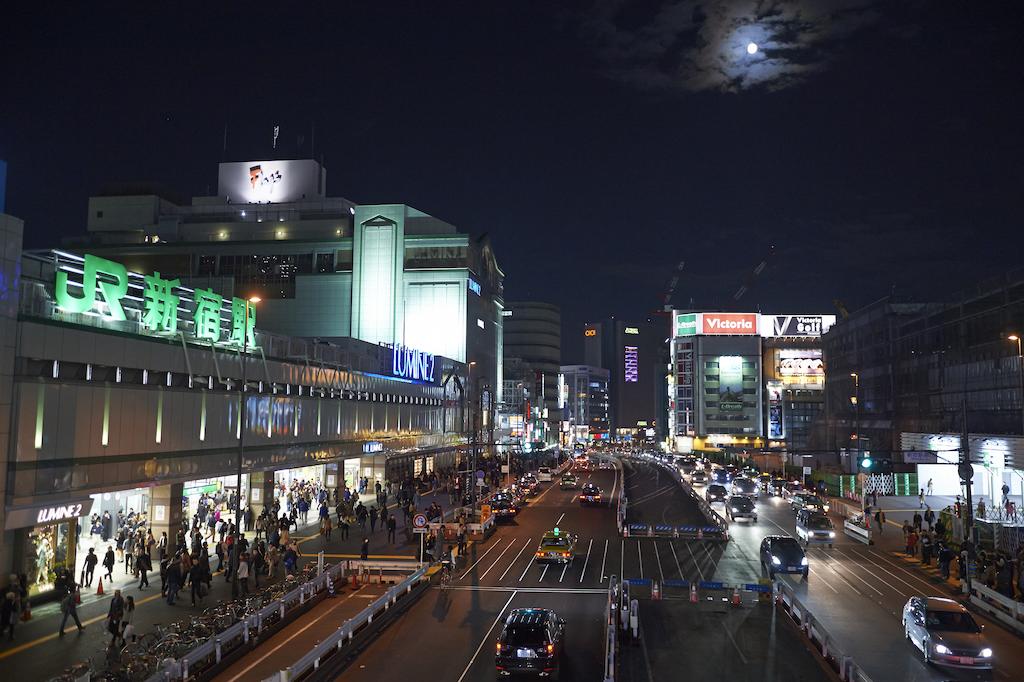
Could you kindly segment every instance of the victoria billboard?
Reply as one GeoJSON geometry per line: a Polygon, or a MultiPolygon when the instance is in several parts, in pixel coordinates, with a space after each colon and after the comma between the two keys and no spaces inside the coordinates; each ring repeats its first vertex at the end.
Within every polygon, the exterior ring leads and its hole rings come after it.
{"type": "Polygon", "coordinates": [[[702,334],[707,335],[758,335],[758,314],[754,313],[703,313],[701,317],[702,321],[702,334]]]}

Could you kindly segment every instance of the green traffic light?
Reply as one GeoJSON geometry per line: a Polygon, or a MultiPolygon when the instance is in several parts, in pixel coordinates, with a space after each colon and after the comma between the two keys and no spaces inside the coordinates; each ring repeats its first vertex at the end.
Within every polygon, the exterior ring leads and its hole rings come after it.
{"type": "Polygon", "coordinates": [[[870,457],[865,457],[862,461],[861,463],[862,467],[866,469],[870,469],[872,465],[872,461],[870,457]]]}

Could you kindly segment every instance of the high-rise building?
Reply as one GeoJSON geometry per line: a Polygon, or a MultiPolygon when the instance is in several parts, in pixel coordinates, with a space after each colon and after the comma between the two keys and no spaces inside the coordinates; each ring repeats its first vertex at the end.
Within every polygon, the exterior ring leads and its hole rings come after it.
{"type": "Polygon", "coordinates": [[[609,415],[612,438],[622,440],[637,438],[653,440],[657,424],[665,422],[666,415],[659,410],[665,389],[666,339],[668,335],[664,323],[654,322],[632,322],[610,319],[584,325],[584,363],[609,370],[609,415]]]}
{"type": "Polygon", "coordinates": [[[560,390],[560,406],[562,411],[564,440],[563,445],[570,447],[577,443],[607,442],[610,438],[609,425],[609,373],[607,369],[585,365],[570,365],[561,367],[560,390]]]}
{"type": "Polygon", "coordinates": [[[561,418],[558,402],[559,393],[558,378],[561,362],[561,317],[559,308],[552,304],[540,302],[508,302],[503,310],[504,324],[503,398],[498,426],[512,441],[521,437],[524,442],[543,442],[550,445],[558,443],[561,418]]]}

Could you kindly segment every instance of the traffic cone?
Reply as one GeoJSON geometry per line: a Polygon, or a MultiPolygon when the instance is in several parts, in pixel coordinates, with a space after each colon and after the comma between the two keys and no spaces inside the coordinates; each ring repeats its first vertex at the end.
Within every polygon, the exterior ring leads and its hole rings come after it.
{"type": "Polygon", "coordinates": [[[739,589],[738,587],[735,587],[733,592],[732,599],[732,606],[741,606],[741,599],[739,589]]]}
{"type": "Polygon", "coordinates": [[[698,599],[697,588],[695,583],[691,583],[690,588],[690,598],[689,596],[690,603],[697,603],[698,599]]]}
{"type": "Polygon", "coordinates": [[[102,575],[99,579],[99,581],[98,586],[95,594],[98,595],[104,595],[103,582],[102,575]]]}

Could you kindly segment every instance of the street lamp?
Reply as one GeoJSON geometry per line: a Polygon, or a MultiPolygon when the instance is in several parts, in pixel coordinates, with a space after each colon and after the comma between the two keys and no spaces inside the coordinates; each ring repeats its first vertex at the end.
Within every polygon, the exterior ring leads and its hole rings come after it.
{"type": "Polygon", "coordinates": [[[253,296],[247,299],[244,308],[244,314],[242,331],[241,378],[238,403],[239,425],[238,450],[236,477],[236,499],[234,533],[234,539],[232,549],[233,562],[232,567],[232,596],[237,598],[239,590],[237,573],[240,560],[240,540],[242,488],[242,474],[244,450],[243,440],[247,426],[246,419],[247,414],[244,402],[247,382],[246,373],[246,362],[250,305],[255,305],[261,301],[261,297],[253,296]]]}
{"type": "Polygon", "coordinates": [[[857,455],[857,462],[859,463],[861,459],[861,444],[860,423],[860,409],[859,388],[859,373],[850,373],[850,377],[855,381],[855,391],[853,396],[851,396],[851,401],[855,407],[855,428],[854,437],[856,441],[857,455]]]}
{"type": "Polygon", "coordinates": [[[1006,338],[1012,342],[1016,342],[1018,353],[1018,364],[1019,384],[1021,397],[1022,436],[1024,434],[1024,352],[1022,352],[1022,337],[1016,334],[1011,334],[1006,338]]]}

